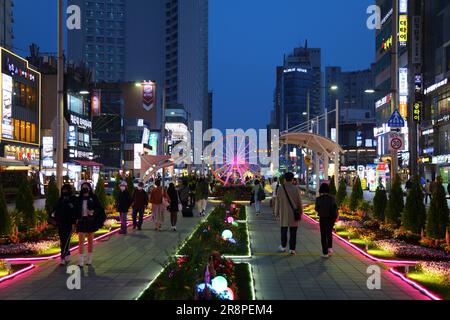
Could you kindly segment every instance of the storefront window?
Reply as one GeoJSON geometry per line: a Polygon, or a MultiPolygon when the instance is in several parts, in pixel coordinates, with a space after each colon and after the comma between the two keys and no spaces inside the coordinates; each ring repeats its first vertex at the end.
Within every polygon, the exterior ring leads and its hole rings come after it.
{"type": "Polygon", "coordinates": [[[14,120],[14,134],[15,140],[20,141],[20,120],[14,120]]]}
{"type": "Polygon", "coordinates": [[[36,135],[36,126],[37,125],[33,124],[31,126],[31,141],[32,143],[36,143],[37,142],[36,135]]]}
{"type": "Polygon", "coordinates": [[[25,141],[27,142],[31,142],[31,125],[28,121],[26,124],[26,137],[25,141]]]}

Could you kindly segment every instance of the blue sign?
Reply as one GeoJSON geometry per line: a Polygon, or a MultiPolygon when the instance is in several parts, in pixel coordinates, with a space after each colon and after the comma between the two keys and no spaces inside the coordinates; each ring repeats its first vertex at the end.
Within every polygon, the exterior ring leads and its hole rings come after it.
{"type": "Polygon", "coordinates": [[[392,128],[401,128],[405,126],[405,121],[401,115],[398,109],[395,109],[388,122],[388,126],[392,128]]]}

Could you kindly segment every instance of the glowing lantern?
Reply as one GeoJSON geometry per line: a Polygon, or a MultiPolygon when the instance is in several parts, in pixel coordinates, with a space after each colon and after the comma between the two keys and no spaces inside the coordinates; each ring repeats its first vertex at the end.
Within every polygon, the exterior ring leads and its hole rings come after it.
{"type": "Polygon", "coordinates": [[[212,289],[217,292],[220,293],[225,291],[226,289],[227,291],[228,284],[227,280],[223,277],[221,276],[217,276],[219,277],[215,277],[212,281],[212,289]]]}
{"type": "MultiPolygon", "coordinates": [[[[204,283],[200,283],[202,284],[197,285],[197,292],[200,293],[204,291],[206,287],[206,284],[204,283]]],[[[212,287],[209,283],[208,286],[207,284],[209,290],[211,291],[212,287]]]]}
{"type": "Polygon", "coordinates": [[[235,239],[229,239],[228,241],[233,244],[236,244],[237,243],[235,239]]]}
{"type": "Polygon", "coordinates": [[[226,240],[234,238],[233,237],[233,235],[231,231],[229,230],[225,230],[224,232],[223,230],[222,237],[222,238],[226,240]]]}
{"type": "Polygon", "coordinates": [[[239,223],[235,221],[232,223],[233,226],[238,227],[239,225],[239,223]]]}
{"type": "Polygon", "coordinates": [[[225,291],[220,294],[220,298],[224,300],[228,300],[233,301],[235,300],[235,296],[233,290],[229,288],[228,287],[225,291]]]}
{"type": "Polygon", "coordinates": [[[234,220],[234,218],[233,217],[229,217],[228,216],[227,221],[229,224],[233,224],[234,220]]]}

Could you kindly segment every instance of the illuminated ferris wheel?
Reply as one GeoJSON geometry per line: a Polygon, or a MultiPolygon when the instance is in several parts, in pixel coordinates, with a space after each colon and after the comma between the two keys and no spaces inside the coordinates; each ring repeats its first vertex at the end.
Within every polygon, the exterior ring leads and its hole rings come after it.
{"type": "Polygon", "coordinates": [[[211,165],[211,172],[217,180],[225,186],[236,185],[241,185],[245,184],[247,180],[259,175],[260,167],[258,164],[258,150],[257,143],[248,138],[244,135],[234,134],[223,137],[212,144],[211,152],[208,159],[212,159],[222,158],[222,164],[215,163],[211,165]],[[214,154],[218,147],[223,149],[223,153],[221,155],[214,154]]]}

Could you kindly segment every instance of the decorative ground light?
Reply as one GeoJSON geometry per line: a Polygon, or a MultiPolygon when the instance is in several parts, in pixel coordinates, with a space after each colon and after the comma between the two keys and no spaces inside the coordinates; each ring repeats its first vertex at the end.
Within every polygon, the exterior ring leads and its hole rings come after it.
{"type": "Polygon", "coordinates": [[[232,217],[228,217],[227,219],[227,223],[232,224],[233,224],[234,220],[234,218],[232,217]]]}
{"type": "Polygon", "coordinates": [[[233,233],[229,230],[225,230],[224,232],[223,230],[222,237],[223,239],[228,240],[233,238],[233,233]]]}
{"type": "Polygon", "coordinates": [[[212,287],[216,292],[221,293],[227,290],[228,284],[227,280],[223,277],[221,276],[217,276],[219,277],[215,277],[212,281],[212,287]]]}

